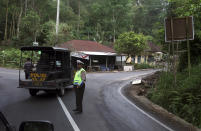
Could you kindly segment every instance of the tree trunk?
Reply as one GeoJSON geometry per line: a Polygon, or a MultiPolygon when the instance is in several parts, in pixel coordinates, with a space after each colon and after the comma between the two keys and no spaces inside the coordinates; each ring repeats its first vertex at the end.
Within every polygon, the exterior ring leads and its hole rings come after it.
{"type": "Polygon", "coordinates": [[[116,37],[116,29],[115,28],[116,22],[114,14],[114,8],[113,11],[113,42],[114,44],[116,40],[115,35],[116,37]]]}
{"type": "Polygon", "coordinates": [[[70,6],[70,2],[71,1],[67,0],[67,6],[71,7],[70,6]]]}
{"type": "Polygon", "coordinates": [[[26,17],[27,10],[27,6],[28,0],[25,0],[25,15],[26,17]]]}
{"type": "Polygon", "coordinates": [[[35,32],[34,35],[34,42],[36,42],[37,32],[35,32]]]}
{"type": "Polygon", "coordinates": [[[140,6],[141,6],[141,4],[140,0],[137,0],[137,5],[140,6]]]}
{"type": "Polygon", "coordinates": [[[17,13],[13,13],[12,16],[12,33],[10,38],[13,38],[11,37],[15,36],[15,14],[17,13]]]}
{"type": "Polygon", "coordinates": [[[35,7],[35,0],[32,0],[32,9],[36,8],[35,7]]]}
{"type": "Polygon", "coordinates": [[[13,24],[11,20],[10,25],[8,37],[8,39],[11,38],[12,32],[12,24],[13,24]]]}
{"type": "MultiPolygon", "coordinates": [[[[21,22],[21,18],[23,10],[23,6],[22,8],[23,4],[22,6],[22,0],[20,0],[21,6],[20,13],[18,17],[17,28],[17,38],[19,38],[20,26],[21,22]]],[[[27,1],[28,0],[26,0],[26,1],[27,1]]]]}
{"type": "Polygon", "coordinates": [[[116,39],[115,34],[116,36],[116,29],[114,27],[114,32],[113,36],[114,34],[113,39],[113,43],[115,43],[116,39]]]}
{"type": "Polygon", "coordinates": [[[7,33],[8,19],[8,4],[9,0],[7,0],[6,9],[6,16],[5,29],[4,36],[4,40],[7,40],[7,33]]]}
{"type": "Polygon", "coordinates": [[[13,21],[13,36],[16,36],[16,22],[15,22],[17,14],[15,13],[13,21]]]}

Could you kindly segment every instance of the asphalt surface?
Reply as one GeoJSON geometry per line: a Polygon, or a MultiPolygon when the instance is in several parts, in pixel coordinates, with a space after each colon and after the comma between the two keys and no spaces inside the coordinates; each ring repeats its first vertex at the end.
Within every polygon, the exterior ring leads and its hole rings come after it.
{"type": "Polygon", "coordinates": [[[75,95],[71,87],[67,87],[65,95],[60,100],[64,103],[63,108],[56,95],[54,94],[47,94],[41,91],[36,97],[31,97],[26,89],[22,89],[16,88],[18,85],[18,71],[9,69],[0,68],[0,110],[3,112],[10,123],[18,127],[22,121],[31,120],[47,120],[52,122],[55,127],[55,131],[71,131],[75,130],[88,131],[170,131],[174,129],[171,125],[167,125],[156,118],[156,119],[147,113],[142,111],[122,95],[121,88],[130,82],[133,78],[138,77],[149,74],[154,72],[156,70],[141,71],[127,72],[105,73],[91,73],[87,74],[87,79],[86,86],[83,103],[83,114],[74,114],[72,110],[75,106],[75,95]],[[66,115],[66,111],[70,113],[66,115]],[[73,118],[71,120],[68,115],[73,118]]]}

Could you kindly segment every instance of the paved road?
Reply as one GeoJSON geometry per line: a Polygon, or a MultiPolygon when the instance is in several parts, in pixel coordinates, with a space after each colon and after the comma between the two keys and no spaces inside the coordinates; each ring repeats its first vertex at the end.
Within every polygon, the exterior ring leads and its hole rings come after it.
{"type": "Polygon", "coordinates": [[[10,122],[14,125],[19,125],[22,121],[29,120],[48,120],[52,122],[55,126],[55,131],[71,131],[75,130],[88,131],[169,131],[173,129],[166,125],[137,108],[121,94],[121,87],[125,86],[133,77],[138,77],[149,74],[154,72],[154,70],[144,71],[127,72],[109,73],[93,73],[87,74],[87,79],[86,88],[84,96],[84,109],[82,114],[77,115],[72,112],[72,110],[75,106],[75,99],[73,90],[68,88],[66,91],[65,96],[61,98],[61,101],[59,101],[60,98],[53,94],[48,94],[41,92],[35,97],[30,96],[27,90],[15,88],[18,86],[18,71],[0,68],[0,109],[6,116],[9,122],[10,122]],[[72,116],[72,119],[68,118],[72,116]]]}

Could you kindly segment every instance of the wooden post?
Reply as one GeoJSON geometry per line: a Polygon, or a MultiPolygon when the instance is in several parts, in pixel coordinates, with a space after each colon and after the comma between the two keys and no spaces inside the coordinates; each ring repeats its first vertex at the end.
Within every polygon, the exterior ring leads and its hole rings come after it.
{"type": "Polygon", "coordinates": [[[186,17],[186,29],[187,43],[188,57],[188,64],[189,78],[190,76],[191,72],[190,74],[191,67],[190,54],[190,48],[189,35],[189,31],[188,26],[189,28],[188,24],[189,26],[188,17],[186,17]]]}
{"type": "Polygon", "coordinates": [[[90,69],[92,65],[91,64],[91,56],[89,56],[90,62],[90,69]]]}
{"type": "Polygon", "coordinates": [[[170,73],[170,50],[171,44],[169,42],[168,47],[168,69],[167,69],[170,73]]]}
{"type": "Polygon", "coordinates": [[[174,30],[173,23],[173,19],[171,16],[171,33],[172,37],[171,40],[172,46],[172,50],[173,60],[174,58],[173,62],[173,66],[174,78],[174,87],[176,87],[176,73],[175,62],[176,64],[175,58],[174,45],[174,32],[173,28],[174,30]]]}

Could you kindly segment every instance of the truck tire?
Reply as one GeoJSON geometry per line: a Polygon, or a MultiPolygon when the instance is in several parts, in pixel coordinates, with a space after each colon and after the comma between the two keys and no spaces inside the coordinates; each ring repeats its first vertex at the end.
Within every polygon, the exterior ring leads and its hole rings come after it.
{"type": "Polygon", "coordinates": [[[29,92],[31,96],[36,96],[38,91],[38,90],[33,89],[29,89],[29,92]]]}
{"type": "Polygon", "coordinates": [[[64,97],[65,92],[65,88],[60,88],[58,91],[58,96],[62,97],[63,95],[64,97]]]}

